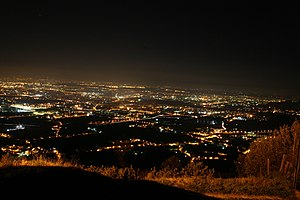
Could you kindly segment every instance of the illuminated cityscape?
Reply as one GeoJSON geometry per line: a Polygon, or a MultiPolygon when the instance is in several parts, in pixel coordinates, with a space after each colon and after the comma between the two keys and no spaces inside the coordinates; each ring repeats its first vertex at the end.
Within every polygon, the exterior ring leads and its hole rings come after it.
{"type": "Polygon", "coordinates": [[[1,87],[0,96],[0,140],[1,154],[10,153],[20,156],[31,156],[37,154],[42,154],[59,157],[76,158],[82,163],[90,165],[114,165],[123,164],[141,167],[152,167],[159,164],[168,157],[175,155],[183,160],[191,160],[198,159],[214,165],[218,163],[231,163],[237,158],[238,154],[246,154],[250,143],[257,138],[267,136],[274,130],[285,124],[289,125],[300,116],[300,100],[287,99],[280,97],[257,96],[244,94],[215,93],[211,91],[203,91],[192,89],[121,84],[90,82],[69,82],[45,80],[32,81],[31,79],[20,79],[15,81],[4,80],[0,82],[1,87]]]}
{"type": "Polygon", "coordinates": [[[4,195],[13,198],[34,191],[50,197],[65,194],[67,198],[82,196],[86,198],[97,197],[108,199],[142,199],[159,199],[165,196],[169,199],[272,199],[291,199],[300,198],[300,78],[299,55],[300,33],[298,4],[290,2],[216,1],[133,1],[61,1],[2,1],[0,8],[0,173],[0,187],[4,195]]]}

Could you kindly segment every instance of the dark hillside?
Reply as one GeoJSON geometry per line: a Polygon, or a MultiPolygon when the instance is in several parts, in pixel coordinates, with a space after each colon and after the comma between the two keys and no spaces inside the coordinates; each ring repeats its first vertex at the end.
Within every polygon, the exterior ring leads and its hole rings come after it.
{"type": "Polygon", "coordinates": [[[54,198],[82,198],[87,199],[91,198],[96,199],[159,199],[166,197],[169,199],[183,199],[187,200],[191,199],[217,199],[181,189],[164,185],[154,182],[138,180],[117,180],[94,173],[76,168],[64,167],[36,167],[20,166],[18,167],[4,167],[0,169],[0,177],[1,195],[14,199],[18,197],[33,199],[37,198],[41,199],[45,198],[49,199],[54,198]]]}

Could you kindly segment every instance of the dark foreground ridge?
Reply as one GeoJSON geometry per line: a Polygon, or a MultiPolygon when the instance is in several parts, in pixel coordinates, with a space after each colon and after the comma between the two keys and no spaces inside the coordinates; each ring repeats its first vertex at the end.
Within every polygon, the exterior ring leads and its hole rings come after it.
{"type": "Polygon", "coordinates": [[[156,182],[141,180],[117,180],[95,173],[82,170],[78,168],[64,167],[37,167],[19,166],[17,167],[4,167],[0,169],[0,180],[1,194],[6,196],[7,195],[13,199],[16,197],[27,197],[31,199],[39,198],[56,198],[77,198],[81,197],[85,199],[93,198],[94,199],[129,199],[159,199],[163,198],[172,199],[182,199],[186,200],[199,199],[213,200],[218,198],[215,198],[173,187],[160,184],[156,182]]]}

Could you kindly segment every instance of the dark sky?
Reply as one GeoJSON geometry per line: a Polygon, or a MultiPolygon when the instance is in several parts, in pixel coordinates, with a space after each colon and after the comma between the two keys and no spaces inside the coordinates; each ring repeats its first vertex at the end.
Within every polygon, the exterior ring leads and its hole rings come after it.
{"type": "Polygon", "coordinates": [[[38,78],[49,78],[73,80],[106,81],[121,83],[128,83],[170,85],[199,88],[221,89],[262,92],[268,94],[288,94],[300,96],[299,43],[299,15],[298,6],[287,1],[261,3],[261,1],[170,1],[166,3],[151,1],[141,1],[133,3],[126,1],[120,3],[112,1],[89,1],[42,1],[34,4],[27,1],[21,3],[10,1],[1,1],[0,6],[0,77],[11,77],[22,76],[38,78]]]}

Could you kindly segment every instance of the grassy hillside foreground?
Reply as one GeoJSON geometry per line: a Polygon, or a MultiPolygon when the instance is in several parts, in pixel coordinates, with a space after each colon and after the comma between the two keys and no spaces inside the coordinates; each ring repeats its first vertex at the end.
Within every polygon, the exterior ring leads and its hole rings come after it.
{"type": "Polygon", "coordinates": [[[289,187],[283,180],[276,179],[256,178],[247,178],[223,179],[206,176],[201,173],[191,172],[175,176],[173,171],[170,173],[166,171],[153,170],[148,172],[143,172],[130,168],[124,168],[120,169],[113,167],[84,167],[71,162],[67,162],[60,160],[52,160],[40,157],[31,160],[23,159],[18,159],[7,156],[2,156],[0,163],[0,180],[1,194],[11,198],[26,197],[35,199],[44,197],[51,198],[78,198],[115,199],[124,198],[139,199],[146,198],[146,199],[167,197],[169,199],[230,199],[296,199],[294,190],[289,187]]]}

